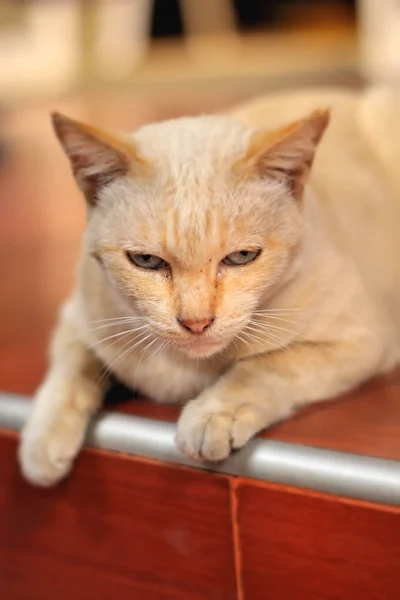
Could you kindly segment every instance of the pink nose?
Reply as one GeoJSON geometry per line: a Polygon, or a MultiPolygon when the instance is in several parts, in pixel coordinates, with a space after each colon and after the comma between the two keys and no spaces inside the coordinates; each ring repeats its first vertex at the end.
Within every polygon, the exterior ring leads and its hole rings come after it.
{"type": "Polygon", "coordinates": [[[214,318],[207,318],[202,320],[197,321],[189,320],[181,320],[180,322],[183,327],[191,332],[195,334],[202,334],[213,322],[214,318]]]}

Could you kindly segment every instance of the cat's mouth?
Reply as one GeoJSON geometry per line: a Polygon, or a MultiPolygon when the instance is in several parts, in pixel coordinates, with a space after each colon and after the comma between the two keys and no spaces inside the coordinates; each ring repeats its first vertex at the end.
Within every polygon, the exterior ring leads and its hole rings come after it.
{"type": "Polygon", "coordinates": [[[208,358],[221,351],[226,345],[221,341],[212,340],[211,339],[200,336],[193,339],[182,339],[175,342],[175,347],[190,358],[208,358]]]}

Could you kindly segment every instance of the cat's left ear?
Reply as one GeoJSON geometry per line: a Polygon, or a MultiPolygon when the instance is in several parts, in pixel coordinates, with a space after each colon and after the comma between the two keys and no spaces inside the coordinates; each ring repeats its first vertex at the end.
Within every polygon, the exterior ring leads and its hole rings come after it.
{"type": "Polygon", "coordinates": [[[130,172],[139,174],[147,170],[148,165],[144,159],[140,158],[135,149],[134,144],[124,138],[76,121],[58,113],[52,113],[52,121],[55,132],[62,146],[70,161],[76,181],[91,206],[96,204],[98,191],[105,185],[130,172]]]}
{"type": "Polygon", "coordinates": [[[330,115],[329,110],[320,110],[314,112],[304,119],[295,122],[275,131],[267,130],[256,131],[253,135],[246,153],[234,167],[251,176],[255,176],[264,179],[272,179],[285,182],[289,187],[295,197],[300,199],[314,159],[315,152],[329,121],[330,115]]]}

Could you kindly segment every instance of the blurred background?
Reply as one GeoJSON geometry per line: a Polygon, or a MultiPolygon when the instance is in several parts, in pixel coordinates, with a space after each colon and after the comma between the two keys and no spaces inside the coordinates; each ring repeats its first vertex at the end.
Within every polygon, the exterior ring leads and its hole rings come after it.
{"type": "Polygon", "coordinates": [[[337,85],[359,89],[369,81],[396,81],[400,76],[400,1],[394,0],[0,0],[0,360],[0,389],[30,393],[38,383],[45,367],[48,337],[55,320],[58,307],[73,285],[73,272],[85,219],[83,203],[49,125],[49,111],[57,109],[74,117],[107,127],[133,129],[146,122],[200,112],[215,111],[252,96],[274,90],[305,85],[337,85]]]}

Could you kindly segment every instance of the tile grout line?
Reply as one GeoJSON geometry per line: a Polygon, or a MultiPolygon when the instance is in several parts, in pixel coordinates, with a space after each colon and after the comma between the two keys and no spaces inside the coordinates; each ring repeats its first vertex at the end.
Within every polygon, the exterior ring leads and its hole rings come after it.
{"type": "Polygon", "coordinates": [[[239,528],[238,519],[238,501],[236,491],[240,483],[240,479],[229,477],[230,500],[231,508],[231,517],[232,533],[234,548],[234,559],[237,594],[237,600],[244,600],[244,594],[242,576],[243,575],[242,568],[242,557],[239,528]]]}

